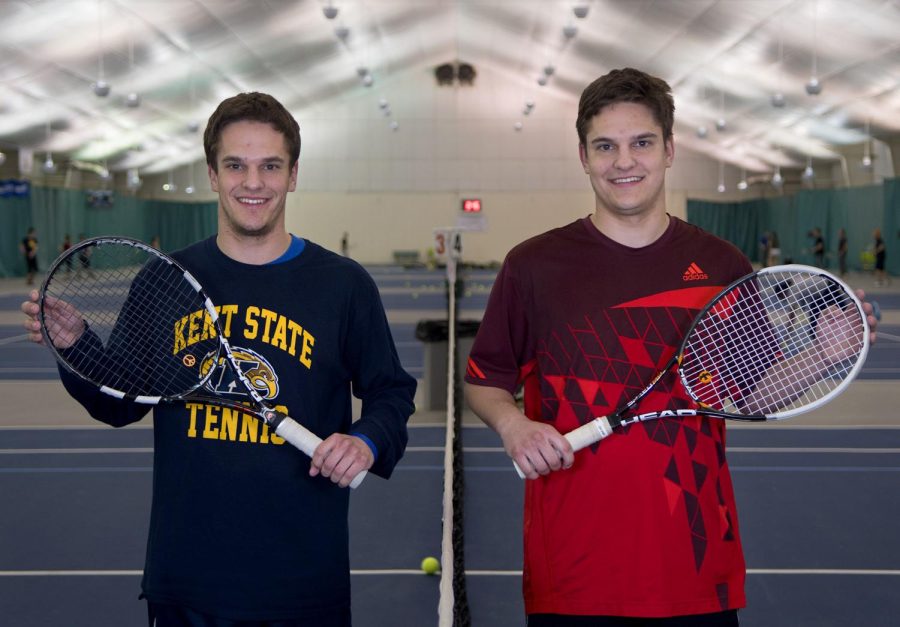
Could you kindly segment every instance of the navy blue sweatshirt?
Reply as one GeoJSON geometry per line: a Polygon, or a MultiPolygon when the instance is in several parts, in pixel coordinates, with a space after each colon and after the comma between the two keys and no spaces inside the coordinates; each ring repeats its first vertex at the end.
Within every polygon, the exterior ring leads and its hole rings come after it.
{"type": "MultiPolygon", "coordinates": [[[[216,616],[236,620],[307,618],[314,624],[330,624],[349,614],[348,489],[341,489],[326,478],[308,476],[310,460],[250,415],[227,412],[217,406],[189,402],[158,405],[154,410],[154,463],[153,500],[143,585],[144,596],[157,602],[181,604],[216,616]]],[[[294,259],[261,267],[232,261],[218,249],[214,236],[172,255],[195,276],[220,311],[220,322],[239,360],[253,368],[270,402],[323,438],[335,432],[364,435],[378,452],[371,472],[388,478],[407,444],[406,421],[414,409],[415,381],[400,364],[376,286],[362,267],[311,242],[294,259]],[[351,425],[351,392],[362,400],[361,418],[351,425]]],[[[150,408],[105,396],[61,370],[64,385],[94,418],[116,427],[142,419],[150,408]]]]}

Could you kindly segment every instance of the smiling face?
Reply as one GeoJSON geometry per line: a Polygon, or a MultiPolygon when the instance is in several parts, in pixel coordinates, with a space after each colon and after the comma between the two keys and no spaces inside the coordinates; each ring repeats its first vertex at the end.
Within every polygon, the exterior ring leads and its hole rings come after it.
{"type": "Polygon", "coordinates": [[[579,146],[581,162],[594,190],[598,215],[602,213],[611,217],[648,216],[654,213],[665,214],[665,170],[671,166],[674,155],[673,140],[665,141],[662,127],[655,119],[648,107],[640,103],[620,102],[605,107],[589,122],[584,143],[579,146]]]}
{"type": "Polygon", "coordinates": [[[227,236],[264,239],[270,236],[280,236],[285,231],[284,214],[287,193],[296,190],[297,164],[291,166],[284,136],[268,124],[254,121],[238,121],[227,125],[222,132],[216,156],[216,168],[208,168],[212,190],[219,194],[219,233],[227,236]]]}

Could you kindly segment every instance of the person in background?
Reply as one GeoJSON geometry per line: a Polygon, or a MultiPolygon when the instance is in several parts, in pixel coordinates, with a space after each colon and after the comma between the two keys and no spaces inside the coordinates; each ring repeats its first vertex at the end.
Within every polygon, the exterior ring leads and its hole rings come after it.
{"type": "Polygon", "coordinates": [[[768,266],[773,266],[778,265],[782,262],[780,245],[777,232],[773,230],[770,235],[768,266]]]}
{"type": "MultiPolygon", "coordinates": [[[[59,254],[63,254],[71,248],[72,246],[70,235],[67,232],[64,236],[62,244],[60,246],[59,254]]],[[[66,269],[67,273],[72,271],[72,261],[71,257],[67,257],[65,261],[66,269]]]]}
{"type": "Polygon", "coordinates": [[[838,244],[837,253],[839,272],[842,277],[846,275],[847,271],[847,265],[848,243],[846,232],[844,228],[840,228],[838,232],[838,244]]]}
{"type": "Polygon", "coordinates": [[[814,227],[809,234],[814,241],[813,247],[811,251],[814,257],[815,265],[820,268],[825,268],[825,244],[821,229],[818,227],[814,227]]]}
{"type": "Polygon", "coordinates": [[[889,283],[885,268],[886,256],[886,250],[885,245],[880,228],[876,227],[873,232],[873,251],[875,258],[874,273],[876,286],[883,286],[889,283]]]}
{"type": "Polygon", "coordinates": [[[38,249],[38,241],[35,228],[30,226],[20,244],[20,252],[22,253],[26,266],[26,284],[32,286],[35,274],[38,272],[38,263],[37,259],[38,249]]]}

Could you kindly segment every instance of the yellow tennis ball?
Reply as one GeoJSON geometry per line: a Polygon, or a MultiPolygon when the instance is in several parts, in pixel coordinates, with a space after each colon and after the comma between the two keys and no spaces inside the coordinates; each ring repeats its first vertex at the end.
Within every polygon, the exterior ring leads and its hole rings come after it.
{"type": "Polygon", "coordinates": [[[440,564],[439,560],[434,557],[427,557],[422,560],[421,564],[421,568],[426,574],[431,575],[437,573],[440,568],[440,564]]]}

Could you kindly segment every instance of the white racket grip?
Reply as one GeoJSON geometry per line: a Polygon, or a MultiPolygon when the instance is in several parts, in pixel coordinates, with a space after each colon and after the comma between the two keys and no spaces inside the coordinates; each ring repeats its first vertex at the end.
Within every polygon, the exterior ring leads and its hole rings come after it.
{"type": "Polygon", "coordinates": [[[613,431],[606,416],[597,418],[566,434],[565,437],[570,443],[574,451],[579,451],[611,435],[613,431]]]}
{"type": "MultiPolygon", "coordinates": [[[[276,434],[283,438],[291,444],[305,453],[311,458],[319,445],[323,440],[289,417],[285,417],[275,430],[276,434]]],[[[367,471],[363,470],[355,476],[349,485],[349,487],[354,489],[359,486],[366,476],[367,471]]]]}
{"type": "MultiPolygon", "coordinates": [[[[569,442],[575,452],[587,447],[611,435],[613,431],[606,416],[595,419],[568,433],[564,436],[569,442]]],[[[525,475],[514,460],[513,464],[516,471],[521,479],[526,479],[525,475]]]]}

